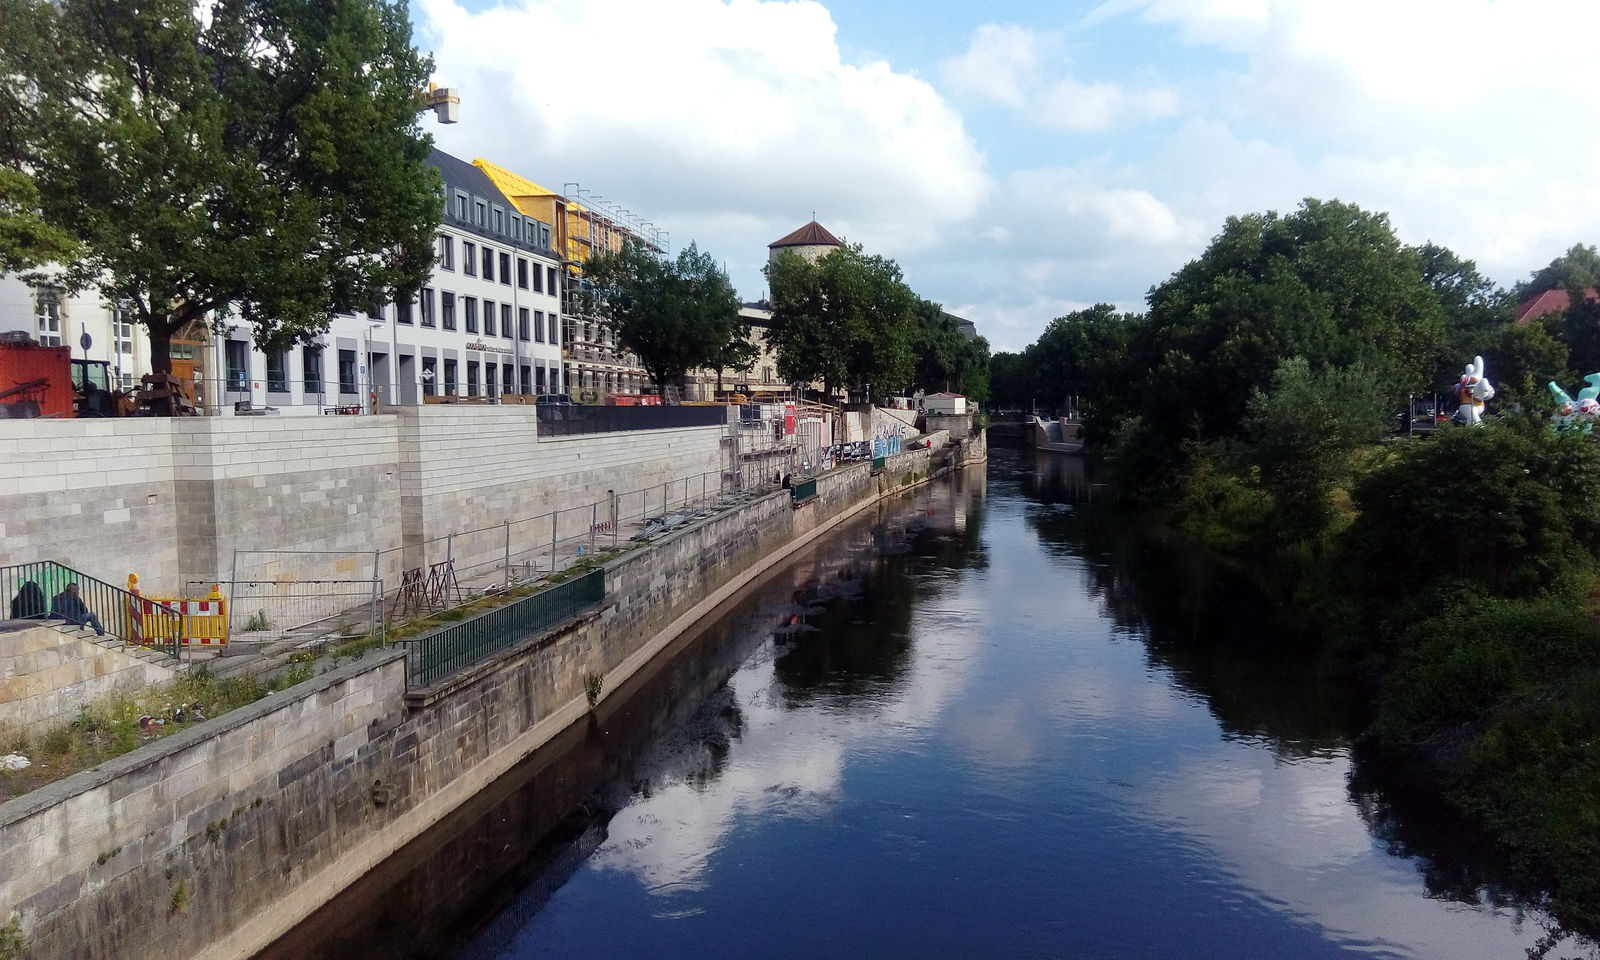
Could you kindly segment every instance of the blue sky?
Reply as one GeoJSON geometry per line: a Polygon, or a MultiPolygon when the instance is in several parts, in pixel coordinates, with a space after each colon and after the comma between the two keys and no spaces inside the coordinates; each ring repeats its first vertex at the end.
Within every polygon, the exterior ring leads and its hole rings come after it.
{"type": "Polygon", "coordinates": [[[441,147],[464,158],[487,157],[556,189],[574,181],[667,229],[675,249],[693,239],[722,260],[745,299],[760,298],[766,245],[815,216],[838,235],[898,261],[914,290],[975,321],[998,350],[1024,347],[1052,317],[1100,301],[1140,310],[1146,291],[1201,252],[1228,215],[1294,208],[1303,197],[1345,200],[1388,215],[1405,243],[1442,242],[1508,286],[1577,243],[1600,243],[1600,95],[1591,48],[1600,31],[1600,3],[1586,0],[1122,0],[988,4],[867,0],[413,0],[418,45],[437,57],[436,80],[463,91],[462,123],[433,129],[441,147]]]}

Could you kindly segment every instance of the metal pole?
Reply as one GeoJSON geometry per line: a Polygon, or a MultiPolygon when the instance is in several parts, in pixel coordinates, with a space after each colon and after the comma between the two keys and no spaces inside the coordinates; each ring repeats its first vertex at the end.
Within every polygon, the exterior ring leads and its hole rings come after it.
{"type": "Polygon", "coordinates": [[[620,525],[619,506],[619,496],[613,491],[611,501],[611,511],[612,545],[614,550],[617,546],[618,530],[620,525]]]}
{"type": "Polygon", "coordinates": [[[592,555],[595,551],[596,531],[596,526],[598,522],[598,502],[591,504],[591,520],[589,542],[588,550],[592,555]]]}
{"type": "Polygon", "coordinates": [[[505,544],[504,551],[505,587],[509,589],[511,582],[511,546],[510,521],[503,521],[504,529],[504,540],[505,544]]]}
{"type": "Polygon", "coordinates": [[[556,570],[557,528],[559,515],[557,511],[552,511],[551,516],[551,569],[552,575],[556,570]]]}

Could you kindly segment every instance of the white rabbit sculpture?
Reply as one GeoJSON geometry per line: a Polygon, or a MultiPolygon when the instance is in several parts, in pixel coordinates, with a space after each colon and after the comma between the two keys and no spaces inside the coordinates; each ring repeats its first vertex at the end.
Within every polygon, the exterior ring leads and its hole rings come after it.
{"type": "Polygon", "coordinates": [[[1484,362],[1482,356],[1475,356],[1473,362],[1465,367],[1465,371],[1456,387],[1456,395],[1460,404],[1455,416],[1457,422],[1474,426],[1480,424],[1483,410],[1486,401],[1493,398],[1495,394],[1494,388],[1486,378],[1484,362]]]}

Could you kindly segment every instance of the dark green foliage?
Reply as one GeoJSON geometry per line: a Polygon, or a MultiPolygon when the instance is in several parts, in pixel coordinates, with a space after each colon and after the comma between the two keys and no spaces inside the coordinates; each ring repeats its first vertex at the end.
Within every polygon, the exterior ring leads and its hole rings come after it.
{"type": "Polygon", "coordinates": [[[249,322],[259,343],[278,345],[313,339],[338,307],[387,301],[394,292],[419,288],[431,268],[434,231],[441,215],[439,177],[425,165],[429,142],[418,129],[418,96],[432,65],[413,48],[405,0],[224,0],[201,10],[181,0],[112,5],[90,0],[0,0],[0,72],[30,79],[0,92],[0,153],[35,177],[45,219],[78,239],[82,250],[61,278],[71,287],[95,287],[107,300],[124,303],[151,334],[153,368],[170,370],[167,343],[175,332],[213,311],[249,322]]]}
{"type": "Polygon", "coordinates": [[[1274,500],[1273,538],[1285,544],[1317,538],[1332,524],[1331,491],[1347,479],[1353,450],[1384,434],[1388,403],[1373,373],[1359,364],[1346,369],[1313,370],[1303,358],[1295,357],[1281,363],[1268,390],[1257,390],[1250,399],[1247,422],[1250,460],[1259,471],[1262,487],[1274,500]]]}
{"type": "Polygon", "coordinates": [[[1282,359],[1302,356],[1313,370],[1363,365],[1385,395],[1399,402],[1422,386],[1443,334],[1444,315],[1434,291],[1424,279],[1421,256],[1398,242],[1386,217],[1344,203],[1308,200],[1288,217],[1272,213],[1232,218],[1203,254],[1150,293],[1148,319],[1135,327],[1124,370],[1141,372],[1136,381],[1144,393],[1121,397],[1122,403],[1143,417],[1173,448],[1183,436],[1205,439],[1239,435],[1251,396],[1268,386],[1282,359]]]}
{"type": "Polygon", "coordinates": [[[1583,376],[1600,370],[1600,301],[1576,299],[1565,311],[1552,312],[1541,318],[1541,326],[1546,333],[1566,347],[1568,354],[1568,367],[1571,375],[1560,380],[1570,390],[1573,383],[1583,376]]]}
{"type": "Polygon", "coordinates": [[[777,349],[780,374],[789,382],[821,382],[830,394],[836,386],[872,386],[874,395],[883,396],[903,388],[912,379],[915,359],[911,343],[916,322],[916,299],[893,260],[866,255],[859,245],[838,248],[813,262],[790,251],[782,252],[765,268],[774,305],[769,341],[777,349]]]}
{"type": "Polygon", "coordinates": [[[927,300],[917,300],[910,347],[915,361],[913,376],[905,391],[908,396],[919,389],[927,393],[946,391],[960,393],[977,402],[987,399],[989,388],[989,357],[987,341],[981,337],[969,338],[962,331],[957,319],[944,311],[941,305],[927,300]]]}
{"type": "Polygon", "coordinates": [[[1479,338],[1479,348],[1476,352],[1484,357],[1488,376],[1497,391],[1492,403],[1494,409],[1504,412],[1516,406],[1546,418],[1553,406],[1546,384],[1552,381],[1565,384],[1573,380],[1568,375],[1568,350],[1565,344],[1553,337],[1541,325],[1529,324],[1506,324],[1487,331],[1479,338]]]}
{"type": "Polygon", "coordinates": [[[1368,602],[1377,610],[1398,603],[1443,578],[1478,584],[1496,596],[1530,597],[1589,569],[1591,553],[1600,543],[1600,500],[1593,496],[1593,483],[1600,466],[1600,447],[1585,437],[1539,430],[1526,432],[1493,426],[1449,429],[1430,442],[1408,445],[1394,460],[1364,477],[1351,492],[1360,515],[1347,533],[1350,556],[1368,602]]]}
{"type": "Polygon", "coordinates": [[[619,344],[636,354],[657,385],[681,384],[684,374],[690,369],[717,365],[737,353],[735,344],[744,342],[748,333],[739,318],[739,300],[729,280],[713,258],[692,243],[672,260],[665,259],[632,239],[619,252],[600,252],[584,264],[585,294],[589,310],[598,313],[617,333],[619,344]]]}
{"type": "Polygon", "coordinates": [[[1549,265],[1533,273],[1529,280],[1518,285],[1515,291],[1517,302],[1523,302],[1541,293],[1552,290],[1566,290],[1570,293],[1579,293],[1600,283],[1600,251],[1593,245],[1575,244],[1563,255],[1554,259],[1549,265]]]}

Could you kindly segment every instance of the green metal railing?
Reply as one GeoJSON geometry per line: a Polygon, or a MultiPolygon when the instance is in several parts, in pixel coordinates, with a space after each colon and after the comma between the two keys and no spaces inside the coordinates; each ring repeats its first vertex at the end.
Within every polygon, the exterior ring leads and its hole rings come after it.
{"type": "Polygon", "coordinates": [[[811,499],[817,496],[817,482],[815,478],[794,483],[791,489],[793,501],[797,503],[811,499]]]}
{"type": "MultiPolygon", "coordinates": [[[[54,561],[36,561],[0,567],[0,595],[8,605],[2,611],[9,619],[69,622],[93,629],[97,622],[107,636],[136,645],[140,631],[135,629],[134,594],[54,561]],[[69,597],[67,587],[76,585],[77,602],[69,597]]],[[[171,641],[141,645],[180,657],[180,646],[177,637],[188,633],[185,615],[167,605],[145,601],[151,612],[143,618],[145,636],[172,636],[171,641]]]]}
{"type": "Polygon", "coordinates": [[[605,572],[602,568],[417,638],[400,640],[396,644],[406,649],[407,686],[412,689],[429,687],[550,626],[600,602],[605,596],[605,572]]]}

